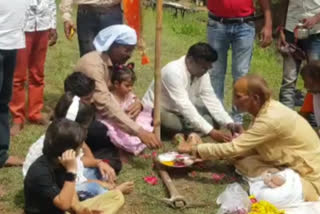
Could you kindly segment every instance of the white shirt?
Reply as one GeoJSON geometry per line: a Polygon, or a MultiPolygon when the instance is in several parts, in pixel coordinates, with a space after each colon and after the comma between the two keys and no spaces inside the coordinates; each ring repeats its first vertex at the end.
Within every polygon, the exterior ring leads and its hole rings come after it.
{"type": "MultiPolygon", "coordinates": [[[[199,78],[194,78],[191,84],[191,76],[185,64],[185,56],[184,56],[177,60],[169,63],[161,70],[162,80],[161,85],[162,89],[161,100],[161,107],[169,111],[178,113],[190,121],[195,128],[200,130],[207,135],[213,128],[198,112],[195,106],[205,106],[208,110],[213,118],[221,125],[225,125],[234,122],[225,110],[223,106],[215,94],[210,82],[209,74],[207,72],[199,78]]],[[[147,91],[143,98],[143,103],[148,105],[153,106],[154,94],[154,81],[153,81],[147,91]]]]}
{"type": "Polygon", "coordinates": [[[0,0],[0,49],[5,50],[9,50],[20,49],[25,47],[25,38],[23,29],[24,27],[25,16],[26,10],[27,0],[0,0]]]}
{"type": "MultiPolygon", "coordinates": [[[[39,157],[43,155],[43,152],[42,152],[44,144],[45,136],[46,135],[42,135],[37,141],[30,146],[29,150],[22,167],[23,177],[25,178],[30,167],[34,161],[36,161],[39,157]]],[[[82,151],[81,153],[77,158],[77,172],[76,183],[79,184],[80,184],[87,181],[87,179],[84,175],[84,166],[82,161],[81,158],[83,155],[82,151]]]]}
{"type": "Polygon", "coordinates": [[[50,29],[56,29],[56,5],[55,0],[29,0],[29,5],[26,14],[26,21],[24,30],[27,32],[42,31],[50,29]]]}
{"type": "MultiPolygon", "coordinates": [[[[287,11],[286,25],[285,29],[293,33],[295,28],[299,22],[306,18],[312,17],[320,13],[320,0],[289,0],[288,13],[287,11]]],[[[313,34],[320,33],[320,23],[317,23],[310,31],[310,33],[313,34]]]]}

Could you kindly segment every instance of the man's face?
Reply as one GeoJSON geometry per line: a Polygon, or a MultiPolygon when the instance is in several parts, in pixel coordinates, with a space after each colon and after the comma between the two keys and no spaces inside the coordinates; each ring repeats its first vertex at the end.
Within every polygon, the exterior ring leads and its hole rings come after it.
{"type": "Polygon", "coordinates": [[[240,92],[235,89],[234,88],[233,95],[233,103],[236,107],[238,111],[243,112],[249,112],[249,111],[251,104],[251,97],[247,94],[240,92]]]}
{"type": "Polygon", "coordinates": [[[200,60],[195,60],[191,57],[189,57],[188,60],[187,67],[191,75],[196,77],[200,77],[204,75],[208,70],[212,68],[212,62],[209,62],[205,60],[199,59],[200,60]]]}
{"type": "Polygon", "coordinates": [[[134,45],[114,45],[112,47],[108,53],[111,60],[113,64],[117,64],[121,65],[126,63],[130,58],[132,54],[135,47],[134,45]]]}
{"type": "Polygon", "coordinates": [[[302,76],[304,83],[304,87],[306,88],[309,93],[316,94],[320,93],[320,84],[319,82],[314,80],[311,78],[306,76],[302,76]]]}

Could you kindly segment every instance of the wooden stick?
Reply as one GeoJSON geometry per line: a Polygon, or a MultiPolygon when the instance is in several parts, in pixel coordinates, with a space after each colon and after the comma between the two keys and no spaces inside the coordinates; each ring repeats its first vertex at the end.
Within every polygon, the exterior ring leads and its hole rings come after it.
{"type": "Polygon", "coordinates": [[[154,131],[159,140],[161,140],[161,134],[160,126],[161,128],[160,113],[160,109],[161,89],[161,71],[160,67],[161,43],[162,24],[163,12],[162,8],[163,4],[163,0],[157,0],[157,5],[156,12],[157,10],[156,29],[156,34],[155,55],[155,71],[154,75],[155,83],[154,92],[155,96],[154,101],[154,131]]]}

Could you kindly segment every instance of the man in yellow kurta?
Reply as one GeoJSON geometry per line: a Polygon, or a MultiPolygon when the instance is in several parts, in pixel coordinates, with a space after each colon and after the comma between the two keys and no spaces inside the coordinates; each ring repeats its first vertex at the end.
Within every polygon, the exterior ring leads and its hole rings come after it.
{"type": "Polygon", "coordinates": [[[318,200],[320,193],[320,140],[315,132],[305,119],[297,113],[271,98],[271,92],[264,79],[258,76],[249,75],[238,80],[234,86],[234,103],[240,111],[249,113],[253,115],[254,119],[252,126],[246,131],[231,142],[218,144],[212,143],[201,144],[194,146],[184,143],[179,145],[179,152],[191,153],[203,159],[233,159],[235,167],[245,176],[252,177],[260,176],[262,173],[271,168],[289,168],[297,172],[300,176],[303,189],[304,199],[307,201],[313,201],[318,200]]]}

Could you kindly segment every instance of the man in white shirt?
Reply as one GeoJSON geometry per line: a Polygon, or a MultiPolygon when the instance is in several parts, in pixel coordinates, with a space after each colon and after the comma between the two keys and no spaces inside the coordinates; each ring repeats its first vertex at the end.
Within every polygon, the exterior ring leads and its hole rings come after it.
{"type": "Polygon", "coordinates": [[[41,125],[45,125],[48,121],[42,114],[41,111],[44,105],[43,100],[45,83],[44,85],[44,68],[48,45],[51,46],[55,44],[57,39],[56,24],[56,5],[55,0],[30,0],[26,14],[26,20],[24,29],[26,38],[26,48],[19,50],[17,54],[17,62],[14,74],[13,85],[13,95],[9,106],[11,113],[13,125],[10,130],[11,137],[17,135],[23,128],[26,118],[32,123],[41,125]],[[28,88],[28,99],[25,98],[26,88],[28,88]]]}
{"type": "MultiPolygon", "coordinates": [[[[239,124],[234,124],[232,119],[225,110],[223,106],[215,94],[211,85],[208,71],[211,67],[213,62],[217,60],[217,53],[208,43],[198,43],[191,46],[188,51],[187,55],[169,63],[162,69],[162,80],[161,111],[161,126],[174,132],[197,131],[209,136],[216,141],[227,141],[231,139],[231,135],[221,131],[217,130],[213,127],[213,120],[221,126],[224,126],[232,131],[232,133],[238,132],[242,132],[242,128],[239,124]]],[[[152,82],[143,99],[143,103],[148,105],[153,106],[154,94],[154,82],[152,82]]]]}
{"type": "Polygon", "coordinates": [[[17,50],[25,47],[24,31],[23,31],[26,7],[26,0],[11,0],[9,1],[0,1],[0,167],[7,166],[22,166],[23,161],[16,157],[8,155],[10,138],[9,131],[9,109],[8,105],[11,98],[12,88],[12,83],[17,50]]]}
{"type": "Polygon", "coordinates": [[[283,72],[282,85],[280,89],[279,101],[290,108],[294,108],[295,104],[295,89],[298,76],[303,59],[296,54],[289,54],[285,51],[290,43],[294,44],[304,51],[308,60],[320,60],[320,0],[288,0],[286,20],[284,24],[284,28],[280,26],[280,37],[278,41],[278,47],[283,54],[283,72]],[[300,22],[308,32],[309,36],[305,38],[299,37],[298,29],[297,27],[300,22]]]}

